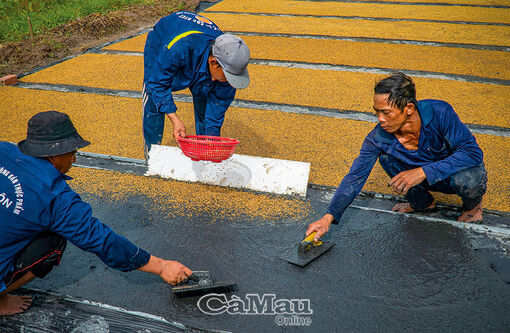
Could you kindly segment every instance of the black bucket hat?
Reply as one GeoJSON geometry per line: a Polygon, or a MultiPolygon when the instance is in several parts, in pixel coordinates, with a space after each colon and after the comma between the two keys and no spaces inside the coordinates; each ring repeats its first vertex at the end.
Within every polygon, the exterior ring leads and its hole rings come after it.
{"type": "Polygon", "coordinates": [[[67,114],[55,111],[41,112],[35,115],[28,121],[27,138],[18,143],[19,150],[27,155],[38,157],[46,157],[55,156],[71,152],[89,146],[90,142],[85,140],[78,134],[76,129],[67,114]]]}

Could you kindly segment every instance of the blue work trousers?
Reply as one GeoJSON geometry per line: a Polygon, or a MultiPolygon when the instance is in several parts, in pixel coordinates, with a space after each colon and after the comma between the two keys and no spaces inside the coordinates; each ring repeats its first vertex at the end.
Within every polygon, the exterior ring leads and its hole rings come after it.
{"type": "MultiPolygon", "coordinates": [[[[464,212],[472,209],[482,201],[482,197],[485,193],[487,188],[487,175],[483,162],[481,165],[464,169],[441,181],[429,186],[427,180],[409,189],[405,196],[411,207],[416,211],[422,210],[430,206],[434,199],[429,191],[434,191],[449,194],[457,194],[462,198],[464,212]]],[[[403,171],[409,170],[414,168],[407,165],[387,154],[383,154],[379,156],[379,161],[382,167],[391,178],[403,171]]]]}
{"type": "MultiPolygon", "coordinates": [[[[165,117],[165,113],[159,113],[153,100],[150,94],[145,91],[145,88],[142,95],[143,97],[143,127],[144,147],[145,157],[147,158],[152,144],[161,144],[164,129],[165,117]]],[[[205,115],[207,100],[193,96],[193,100],[195,119],[195,127],[197,135],[205,135],[206,131],[205,120],[205,115]]]]}

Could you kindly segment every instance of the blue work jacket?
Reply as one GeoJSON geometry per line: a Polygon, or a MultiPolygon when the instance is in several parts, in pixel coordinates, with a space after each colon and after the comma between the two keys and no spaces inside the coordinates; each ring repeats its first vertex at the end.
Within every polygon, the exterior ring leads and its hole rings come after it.
{"type": "Polygon", "coordinates": [[[460,120],[451,105],[443,101],[430,99],[417,102],[417,109],[421,119],[421,125],[418,150],[407,150],[394,135],[383,130],[379,124],[367,135],[362,145],[359,156],[355,159],[348,174],[344,177],[335,193],[326,212],[334,216],[337,224],[345,210],[359,193],[369,176],[374,165],[381,154],[387,154],[413,168],[422,167],[426,176],[426,181],[431,185],[446,179],[464,169],[482,164],[483,160],[483,154],[474,137],[469,130],[460,120]]]}
{"type": "Polygon", "coordinates": [[[236,90],[226,82],[212,81],[208,65],[208,59],[212,43],[222,32],[215,24],[204,17],[194,13],[184,11],[180,11],[161,19],[148,34],[144,51],[144,84],[145,90],[153,100],[159,113],[175,113],[177,109],[171,92],[189,88],[194,98],[206,101],[205,119],[206,135],[219,136],[226,112],[234,98],[236,90]]]}
{"type": "Polygon", "coordinates": [[[80,196],[71,189],[65,180],[73,179],[61,173],[47,160],[26,155],[21,152],[16,145],[0,141],[0,292],[6,289],[4,279],[8,272],[13,271],[13,265],[16,254],[32,241],[37,234],[44,231],[52,231],[62,236],[81,249],[96,254],[104,263],[113,268],[123,271],[129,271],[139,268],[148,262],[150,255],[121,236],[92,216],[92,211],[90,205],[81,200],[80,196]]]}

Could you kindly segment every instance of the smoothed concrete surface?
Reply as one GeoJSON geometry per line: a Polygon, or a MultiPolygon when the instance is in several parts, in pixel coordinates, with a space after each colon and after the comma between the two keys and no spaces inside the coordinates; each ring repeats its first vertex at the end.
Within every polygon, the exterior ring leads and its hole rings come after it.
{"type": "MultiPolygon", "coordinates": [[[[139,195],[109,197],[107,193],[116,191],[114,187],[102,193],[82,193],[85,199],[91,202],[96,216],[121,234],[155,255],[178,260],[196,270],[210,270],[218,280],[232,278],[237,284],[237,289],[226,297],[237,296],[244,299],[247,294],[275,294],[277,299],[309,299],[313,314],[307,316],[313,321],[309,327],[294,327],[287,330],[303,332],[345,331],[368,332],[382,331],[405,332],[417,330],[442,332],[479,331],[506,332],[510,324],[510,287],[502,274],[510,259],[500,258],[501,249],[498,243],[484,236],[464,232],[448,225],[349,208],[342,219],[343,226],[333,226],[325,238],[335,243],[335,247],[303,269],[280,260],[279,255],[303,236],[307,224],[320,216],[329,202],[322,191],[311,191],[308,198],[313,211],[298,218],[279,218],[247,223],[243,216],[234,215],[212,223],[210,218],[214,211],[169,217],[165,210],[173,210],[173,203],[169,202],[166,209],[155,209],[152,198],[139,195]],[[499,265],[496,272],[493,263],[499,265]]],[[[180,298],[173,297],[169,286],[155,276],[139,272],[121,273],[108,268],[94,256],[69,245],[61,264],[46,279],[33,282],[29,287],[65,294],[157,315],[183,324],[206,329],[220,329],[238,332],[268,332],[279,331],[274,315],[206,315],[197,308],[198,297],[180,298]]],[[[107,189],[112,186],[109,177],[97,180],[107,189]]],[[[111,179],[118,177],[111,172],[111,179]]],[[[358,204],[367,205],[362,199],[358,204]]],[[[381,205],[376,202],[368,205],[381,205]]]]}

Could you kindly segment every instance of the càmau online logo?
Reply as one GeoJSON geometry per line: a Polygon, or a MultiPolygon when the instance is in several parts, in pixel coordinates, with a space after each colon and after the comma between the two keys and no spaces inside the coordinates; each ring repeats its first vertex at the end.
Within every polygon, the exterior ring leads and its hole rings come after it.
{"type": "Polygon", "coordinates": [[[229,300],[225,294],[212,293],[203,296],[197,301],[197,306],[203,313],[211,315],[217,315],[225,313],[236,315],[282,315],[286,314],[299,315],[310,315],[314,313],[311,308],[309,299],[276,299],[276,294],[263,294],[261,298],[259,294],[246,294],[245,300],[233,294],[229,300]]]}

